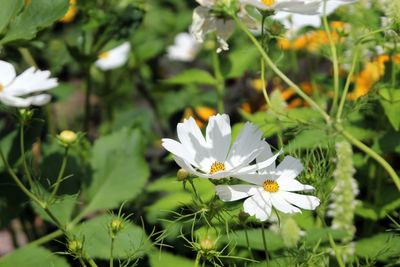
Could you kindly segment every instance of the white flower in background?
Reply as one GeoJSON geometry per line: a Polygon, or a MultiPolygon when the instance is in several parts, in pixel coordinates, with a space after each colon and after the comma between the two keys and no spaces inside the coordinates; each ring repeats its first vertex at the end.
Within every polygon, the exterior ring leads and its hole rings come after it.
{"type": "Polygon", "coordinates": [[[49,78],[51,74],[48,70],[44,71],[38,70],[32,67],[26,70],[21,74],[17,76],[15,69],[10,63],[0,60],[0,101],[4,104],[10,106],[22,108],[28,107],[32,105],[39,106],[47,104],[51,98],[49,94],[41,94],[41,92],[57,87],[58,83],[56,78],[49,78]]]}
{"type": "MultiPolygon", "coordinates": [[[[216,0],[195,0],[201,5],[194,9],[193,16],[193,20],[192,24],[190,28],[190,32],[193,36],[198,42],[203,43],[207,34],[211,33],[215,33],[219,46],[217,52],[229,50],[229,46],[227,41],[234,31],[235,26],[235,22],[231,19],[223,17],[217,16],[214,9],[217,7],[218,1],[216,0]]],[[[242,20],[245,25],[251,29],[257,29],[258,27],[254,20],[249,16],[243,6],[239,7],[238,17],[242,20]]]]}
{"type": "Polygon", "coordinates": [[[269,10],[282,11],[294,13],[307,14],[317,14],[320,6],[323,0],[240,0],[241,3],[245,5],[250,5],[263,10],[269,10]]]}
{"type": "MultiPolygon", "coordinates": [[[[293,14],[294,13],[284,11],[278,12],[272,17],[279,21],[289,30],[289,34],[296,32],[300,29],[306,26],[311,26],[317,28],[321,27],[321,17],[324,12],[324,6],[322,1],[317,12],[319,14],[315,15],[293,14]]],[[[329,15],[335,11],[339,7],[343,5],[349,4],[354,2],[356,0],[346,0],[341,1],[339,0],[328,0],[326,4],[326,14],[329,15]]]]}
{"type": "MultiPolygon", "coordinates": [[[[267,167],[260,167],[257,173],[240,175],[238,178],[252,184],[226,185],[222,185],[216,186],[216,194],[224,201],[234,201],[246,198],[243,205],[245,212],[255,217],[261,221],[267,220],[271,215],[272,207],[284,213],[296,213],[301,212],[300,208],[309,210],[313,210],[320,204],[320,200],[313,196],[292,193],[298,191],[307,191],[315,189],[311,186],[302,184],[295,179],[302,171],[303,167],[300,161],[290,156],[286,156],[280,164],[276,168],[274,163],[267,167]]],[[[268,144],[264,142],[264,150],[257,158],[257,162],[261,162],[273,155],[268,144]]]]}
{"type": "Polygon", "coordinates": [[[193,61],[197,55],[201,47],[200,43],[190,34],[188,33],[180,33],[175,37],[175,41],[174,45],[168,47],[167,51],[168,53],[167,55],[169,59],[174,60],[188,62],[193,61]]]}
{"type": "Polygon", "coordinates": [[[192,117],[177,125],[177,131],[179,142],[171,139],[162,139],[164,148],[173,154],[176,162],[179,166],[194,175],[204,178],[211,178],[240,177],[245,174],[255,172],[260,165],[267,167],[275,161],[279,154],[270,157],[257,165],[249,165],[262,151],[264,142],[261,138],[263,133],[251,123],[246,123],[231,147],[231,129],[229,116],[225,114],[221,115],[219,114],[210,117],[206,130],[206,137],[204,137],[200,129],[192,117]]]}
{"type": "Polygon", "coordinates": [[[108,51],[104,52],[103,52],[98,56],[99,58],[95,63],[97,67],[104,71],[110,70],[118,68],[122,66],[127,62],[131,48],[131,46],[129,42],[124,42],[124,43],[108,51]]]}

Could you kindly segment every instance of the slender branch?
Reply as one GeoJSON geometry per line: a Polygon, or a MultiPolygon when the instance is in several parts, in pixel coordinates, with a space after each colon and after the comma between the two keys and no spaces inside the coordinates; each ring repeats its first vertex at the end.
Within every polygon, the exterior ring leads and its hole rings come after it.
{"type": "Polygon", "coordinates": [[[265,79],[265,63],[263,59],[261,59],[261,74],[262,88],[262,92],[267,103],[268,107],[273,109],[273,108],[272,104],[268,95],[267,89],[267,85],[265,79]]]}
{"type": "Polygon", "coordinates": [[[246,27],[235,15],[233,18],[241,29],[241,30],[245,32],[246,34],[256,47],[259,51],[261,55],[264,59],[267,65],[287,84],[298,94],[307,102],[311,105],[310,106],[317,110],[326,121],[329,124],[331,124],[331,119],[329,115],[313,100],[305,93],[301,90],[299,86],[297,85],[289,78],[275,65],[271,59],[264,50],[260,44],[250,31],[246,27]]]}
{"type": "Polygon", "coordinates": [[[201,253],[199,252],[198,252],[196,257],[194,267],[198,267],[200,262],[201,257],[201,253]]]}
{"type": "Polygon", "coordinates": [[[331,58],[333,66],[334,86],[334,92],[333,101],[331,109],[331,113],[335,111],[337,104],[337,103],[339,96],[339,67],[337,51],[328,22],[327,17],[326,11],[327,7],[327,1],[329,0],[324,0],[324,4],[323,9],[324,9],[322,18],[324,27],[327,35],[330,46],[331,54],[331,58]]]}
{"type": "Polygon", "coordinates": [[[109,265],[111,267],[113,267],[114,261],[114,244],[115,238],[113,235],[111,238],[110,256],[109,265]]]}
{"type": "Polygon", "coordinates": [[[262,233],[263,243],[264,249],[267,265],[268,267],[269,261],[269,255],[268,251],[266,238],[265,231],[264,223],[261,223],[262,229],[262,233]]]}
{"type": "Polygon", "coordinates": [[[220,113],[224,113],[224,101],[223,103],[224,97],[224,82],[225,84],[224,78],[221,71],[219,58],[217,52],[213,52],[212,58],[213,64],[214,74],[217,82],[215,86],[218,98],[218,104],[217,102],[218,112],[220,113]]]}
{"type": "Polygon", "coordinates": [[[54,199],[57,193],[63,178],[64,174],[68,159],[68,147],[69,146],[65,147],[63,159],[57,179],[55,185],[51,194],[51,198],[49,199],[54,199]]]}
{"type": "Polygon", "coordinates": [[[32,193],[28,190],[15,173],[10,166],[4,155],[2,150],[0,146],[0,156],[6,169],[17,185],[28,197],[42,207],[43,205],[42,201],[41,201],[32,193]]]}
{"type": "Polygon", "coordinates": [[[359,55],[360,50],[359,47],[360,46],[356,46],[354,54],[350,71],[348,74],[346,81],[346,83],[344,89],[342,93],[341,100],[339,106],[338,111],[336,115],[336,120],[339,122],[341,120],[341,116],[343,111],[344,106],[347,96],[349,88],[355,69],[359,55]]]}
{"type": "Polygon", "coordinates": [[[388,173],[392,179],[396,186],[399,191],[400,191],[400,179],[396,172],[386,160],[373,150],[360,141],[345,130],[339,125],[335,125],[336,130],[341,134],[350,142],[368,155],[379,163],[388,173]]]}
{"type": "Polygon", "coordinates": [[[32,189],[34,187],[34,183],[31,175],[29,171],[28,165],[26,159],[25,151],[24,134],[24,126],[23,122],[21,122],[20,129],[20,147],[23,164],[25,174],[32,189]]]}

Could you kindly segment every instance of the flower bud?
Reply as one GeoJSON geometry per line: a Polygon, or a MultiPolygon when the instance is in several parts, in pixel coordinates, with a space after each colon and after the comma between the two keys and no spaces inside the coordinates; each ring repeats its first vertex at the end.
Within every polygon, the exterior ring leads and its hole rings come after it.
{"type": "Polygon", "coordinates": [[[113,235],[115,235],[120,231],[121,231],[124,225],[123,224],[123,220],[120,218],[114,218],[110,223],[110,229],[113,235]]]}
{"type": "Polygon", "coordinates": [[[32,118],[33,114],[33,111],[28,109],[19,109],[19,113],[21,117],[22,122],[24,123],[28,121],[32,118]]]}
{"type": "Polygon", "coordinates": [[[67,245],[69,252],[74,255],[79,254],[82,252],[83,245],[81,241],[79,240],[70,240],[67,245]]]}
{"type": "Polygon", "coordinates": [[[209,251],[215,248],[215,244],[214,241],[208,238],[206,238],[200,241],[200,245],[201,249],[205,251],[209,251]]]}
{"type": "Polygon", "coordinates": [[[180,181],[184,181],[189,177],[189,173],[185,170],[181,168],[181,169],[178,170],[177,175],[177,180],[180,181]]]}
{"type": "Polygon", "coordinates": [[[65,130],[61,132],[58,137],[61,142],[66,146],[72,145],[73,144],[77,141],[78,137],[78,135],[74,132],[69,130],[65,130]]]}

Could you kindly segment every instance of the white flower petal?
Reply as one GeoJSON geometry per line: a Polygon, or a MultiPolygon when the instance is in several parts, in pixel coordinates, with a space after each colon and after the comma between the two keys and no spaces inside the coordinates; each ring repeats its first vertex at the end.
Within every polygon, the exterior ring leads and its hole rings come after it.
{"type": "Polygon", "coordinates": [[[6,87],[15,79],[16,75],[15,69],[12,64],[9,63],[5,61],[0,60],[0,84],[2,87],[6,87]]]}
{"type": "MultiPolygon", "coordinates": [[[[270,146],[267,142],[263,142],[263,147],[262,151],[256,158],[256,163],[258,164],[269,159],[273,157],[273,154],[271,150],[270,146]]],[[[262,168],[258,168],[258,173],[262,174],[266,174],[267,173],[275,170],[276,166],[275,162],[273,162],[273,163],[266,167],[262,168]]]]}
{"type": "Polygon", "coordinates": [[[263,221],[265,221],[270,217],[272,209],[272,205],[268,197],[269,196],[265,194],[258,193],[246,199],[243,204],[244,210],[247,213],[251,216],[255,216],[258,220],[263,221]]]}
{"type": "Polygon", "coordinates": [[[118,68],[122,66],[128,61],[129,53],[131,49],[131,46],[129,42],[124,42],[123,44],[106,52],[107,56],[98,59],[95,63],[95,65],[99,68],[104,71],[110,70],[118,68]]]}
{"type": "Polygon", "coordinates": [[[198,163],[195,162],[194,159],[193,155],[180,143],[172,139],[164,138],[166,139],[162,139],[162,146],[168,151],[178,157],[188,162],[194,166],[198,168],[199,167],[198,163]]]}
{"type": "Polygon", "coordinates": [[[230,201],[234,201],[248,197],[253,195],[257,193],[257,187],[250,185],[219,185],[215,187],[216,191],[216,193],[221,200],[226,202],[230,201]]]}
{"type": "Polygon", "coordinates": [[[210,171],[211,166],[217,159],[211,155],[212,151],[210,151],[202,133],[195,121],[191,116],[189,119],[185,119],[182,123],[178,123],[177,130],[178,137],[181,143],[190,154],[194,156],[194,161],[198,164],[200,169],[207,173],[210,171]]]}
{"type": "Polygon", "coordinates": [[[260,162],[256,164],[251,165],[241,168],[238,172],[238,174],[253,173],[257,170],[261,168],[262,169],[267,167],[274,163],[279,156],[281,153],[282,155],[282,151],[280,151],[277,153],[272,157],[262,162],[260,162]]]}
{"type": "Polygon", "coordinates": [[[31,67],[23,72],[22,74],[18,75],[12,83],[6,88],[6,92],[15,96],[21,96],[37,92],[40,92],[52,89],[58,86],[57,79],[53,78],[49,78],[51,74],[49,71],[42,71],[31,67]]]}
{"type": "Polygon", "coordinates": [[[210,117],[206,130],[206,139],[209,149],[211,157],[212,156],[218,161],[223,163],[226,160],[228,153],[231,141],[231,129],[229,116],[225,114],[219,114],[210,117]]]}
{"type": "Polygon", "coordinates": [[[258,150],[263,147],[263,143],[262,139],[261,141],[262,133],[256,126],[251,123],[247,122],[239,133],[236,139],[231,148],[228,156],[227,161],[232,167],[241,166],[250,163],[255,158],[251,154],[253,151],[258,150]]]}
{"type": "Polygon", "coordinates": [[[38,106],[42,106],[48,104],[51,100],[51,96],[47,94],[39,94],[41,95],[37,95],[25,98],[25,100],[30,102],[30,105],[38,106]]]}
{"type": "Polygon", "coordinates": [[[294,205],[303,209],[309,210],[313,210],[320,205],[320,200],[314,196],[304,195],[288,192],[280,192],[280,194],[285,200],[294,205]]]}
{"type": "Polygon", "coordinates": [[[23,98],[17,97],[2,93],[4,94],[0,94],[0,101],[4,104],[8,106],[16,107],[21,108],[29,107],[31,102],[23,98]]]}
{"type": "Polygon", "coordinates": [[[283,177],[289,179],[293,179],[295,178],[302,172],[303,168],[301,161],[291,156],[286,156],[282,162],[280,163],[276,169],[276,173],[279,177],[283,177]]]}
{"type": "Polygon", "coordinates": [[[279,186],[279,189],[283,191],[309,191],[314,190],[314,187],[313,187],[309,185],[304,185],[295,179],[292,179],[286,178],[284,175],[276,180],[279,186]]]}
{"type": "Polygon", "coordinates": [[[301,213],[301,210],[287,202],[282,196],[280,192],[279,191],[275,193],[271,193],[271,201],[273,206],[278,210],[284,213],[301,213]]]}

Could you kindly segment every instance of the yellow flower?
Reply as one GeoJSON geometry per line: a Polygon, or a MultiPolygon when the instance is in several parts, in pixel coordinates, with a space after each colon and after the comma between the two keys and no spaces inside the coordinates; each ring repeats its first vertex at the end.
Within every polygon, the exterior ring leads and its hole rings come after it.
{"type": "Polygon", "coordinates": [[[194,108],[189,108],[185,109],[183,118],[186,119],[190,117],[194,117],[195,120],[197,125],[200,127],[198,128],[204,128],[205,124],[211,116],[215,115],[217,113],[215,109],[203,106],[198,107],[194,108]]]}
{"type": "Polygon", "coordinates": [[[77,14],[78,10],[76,6],[76,0],[70,0],[70,5],[67,12],[59,21],[59,22],[64,23],[69,23],[73,21],[77,14]]]}

